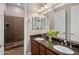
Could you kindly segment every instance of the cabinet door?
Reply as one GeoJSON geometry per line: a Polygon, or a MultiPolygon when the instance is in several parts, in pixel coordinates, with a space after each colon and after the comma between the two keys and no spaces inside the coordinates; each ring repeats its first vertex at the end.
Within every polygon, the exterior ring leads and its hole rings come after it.
{"type": "Polygon", "coordinates": [[[45,55],[45,52],[41,50],[40,51],[40,55],[45,55]]]}
{"type": "Polygon", "coordinates": [[[31,45],[31,49],[32,55],[39,55],[39,46],[37,42],[36,44],[36,42],[32,40],[31,45]]]}
{"type": "Polygon", "coordinates": [[[40,55],[45,55],[45,47],[41,45],[40,46],[40,55]]]}
{"type": "Polygon", "coordinates": [[[53,52],[47,49],[46,50],[46,55],[58,55],[53,52]]]}
{"type": "Polygon", "coordinates": [[[32,55],[39,55],[39,51],[38,47],[37,47],[34,45],[32,45],[32,55]]]}

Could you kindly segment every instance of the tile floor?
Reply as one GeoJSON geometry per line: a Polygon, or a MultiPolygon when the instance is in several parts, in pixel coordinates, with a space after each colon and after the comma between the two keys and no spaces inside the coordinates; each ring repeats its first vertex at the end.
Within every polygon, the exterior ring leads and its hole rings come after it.
{"type": "Polygon", "coordinates": [[[23,55],[24,54],[23,50],[24,52],[24,47],[22,46],[20,47],[15,48],[5,51],[5,53],[3,54],[8,55],[23,55]]]}
{"type": "Polygon", "coordinates": [[[5,49],[4,54],[7,55],[23,55],[24,53],[23,40],[19,41],[10,43],[6,44],[8,45],[4,47],[4,51],[5,49]]]}
{"type": "Polygon", "coordinates": [[[18,41],[9,43],[6,44],[8,45],[5,45],[5,50],[16,46],[20,46],[24,44],[23,40],[18,41]]]}

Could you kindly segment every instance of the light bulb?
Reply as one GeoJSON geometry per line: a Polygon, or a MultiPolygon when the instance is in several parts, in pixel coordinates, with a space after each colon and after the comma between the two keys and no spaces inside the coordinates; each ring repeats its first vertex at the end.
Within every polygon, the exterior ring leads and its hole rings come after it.
{"type": "Polygon", "coordinates": [[[44,7],[46,10],[48,8],[46,4],[44,7]]]}
{"type": "Polygon", "coordinates": [[[20,5],[20,3],[17,3],[17,5],[20,5]]]}

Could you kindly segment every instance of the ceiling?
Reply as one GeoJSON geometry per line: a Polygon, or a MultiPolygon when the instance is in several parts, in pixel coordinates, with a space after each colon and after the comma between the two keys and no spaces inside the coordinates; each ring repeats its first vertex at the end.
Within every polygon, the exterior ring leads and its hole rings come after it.
{"type": "Polygon", "coordinates": [[[14,6],[19,7],[24,9],[24,3],[18,3],[20,4],[16,3],[7,3],[6,5],[14,6]]]}
{"type": "MultiPolygon", "coordinates": [[[[24,3],[19,3],[21,5],[17,5],[18,3],[7,3],[6,5],[12,6],[16,6],[22,8],[24,8],[24,3]]],[[[29,6],[29,4],[33,6],[32,7],[34,6],[35,8],[36,5],[33,4],[37,4],[38,7],[39,4],[39,9],[48,3],[28,3],[29,6]]]]}
{"type": "MultiPolygon", "coordinates": [[[[27,4],[28,6],[28,10],[27,8],[28,14],[30,14],[38,12],[38,10],[45,6],[46,4],[48,8],[52,7],[51,8],[55,7],[58,3],[29,3],[27,4]]],[[[19,6],[18,3],[7,3],[6,5],[19,7],[24,9],[25,5],[25,3],[19,3],[19,6]]],[[[47,11],[45,10],[47,9],[43,10],[43,11],[47,11]]]]}
{"type": "MultiPolygon", "coordinates": [[[[6,5],[14,6],[19,7],[24,9],[25,4],[24,3],[20,3],[18,4],[20,5],[16,5],[19,3],[8,3],[6,5]]],[[[51,6],[51,5],[53,6],[58,3],[37,3],[38,6],[39,4],[39,10],[42,6],[43,7],[46,5],[51,6]]],[[[34,3],[28,3],[31,4],[36,4],[34,3]]]]}

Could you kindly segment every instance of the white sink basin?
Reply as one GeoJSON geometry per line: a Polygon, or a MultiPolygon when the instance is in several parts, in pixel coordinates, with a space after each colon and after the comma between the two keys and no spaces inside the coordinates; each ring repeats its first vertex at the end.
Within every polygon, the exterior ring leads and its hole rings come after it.
{"type": "Polygon", "coordinates": [[[70,49],[66,47],[59,45],[54,45],[53,47],[60,52],[68,54],[75,54],[73,53],[75,52],[70,49]]]}
{"type": "Polygon", "coordinates": [[[45,40],[42,38],[36,38],[33,40],[45,40]]]}

